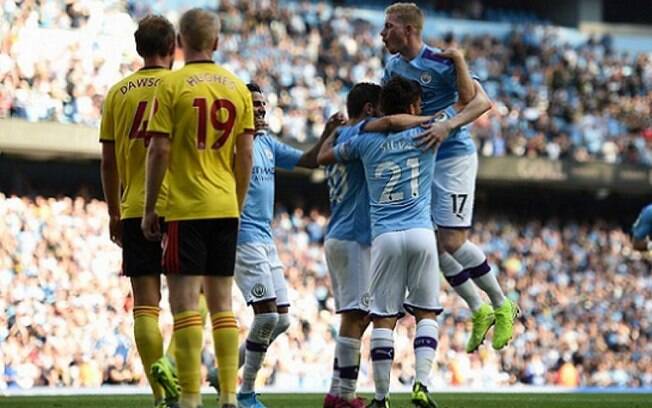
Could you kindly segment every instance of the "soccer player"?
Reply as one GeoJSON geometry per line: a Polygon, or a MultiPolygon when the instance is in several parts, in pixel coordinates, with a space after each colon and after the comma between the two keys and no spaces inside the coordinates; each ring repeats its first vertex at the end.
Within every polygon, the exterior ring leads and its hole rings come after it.
{"type": "MultiPolygon", "coordinates": [[[[369,322],[368,315],[369,307],[370,251],[371,235],[369,213],[369,198],[362,164],[358,161],[347,163],[339,163],[328,166],[327,171],[331,213],[325,245],[325,255],[331,279],[337,312],[341,317],[340,327],[336,341],[333,375],[330,391],[326,396],[323,404],[324,408],[364,407],[364,400],[356,397],[355,393],[360,361],[360,340],[369,322]]],[[[347,113],[349,118],[347,124],[336,131],[333,144],[338,145],[358,137],[367,119],[377,115],[381,86],[369,83],[359,83],[352,88],[347,97],[347,113]]]]}
{"type": "Polygon", "coordinates": [[[652,243],[649,239],[652,234],[652,204],[643,208],[632,228],[633,246],[636,251],[648,251],[652,250],[652,243]]]}
{"type": "MultiPolygon", "coordinates": [[[[144,67],[120,81],[111,88],[104,102],[100,135],[102,146],[102,162],[101,171],[104,194],[110,217],[110,239],[123,248],[123,273],[130,278],[134,300],[134,337],[154,398],[156,407],[166,407],[178,398],[177,384],[170,366],[162,366],[155,376],[150,374],[152,365],[163,355],[163,340],[159,326],[160,281],[162,252],[160,241],[147,241],[140,228],[144,205],[145,175],[145,161],[148,139],[145,135],[145,114],[151,108],[154,93],[162,78],[169,73],[173,60],[175,48],[175,33],[172,24],[162,16],[147,16],[139,22],[135,37],[137,51],[144,60],[144,67]],[[157,384],[159,378],[161,385],[157,384]]],[[[155,204],[159,212],[165,204],[166,190],[163,186],[155,204]]]]}
{"type": "MultiPolygon", "coordinates": [[[[437,316],[442,310],[439,304],[439,282],[436,243],[430,215],[431,184],[433,176],[434,154],[432,149],[420,150],[414,137],[423,131],[418,127],[401,132],[388,134],[366,133],[333,147],[329,141],[325,143],[319,156],[320,165],[358,160],[363,164],[370,201],[370,213],[372,234],[371,257],[370,310],[373,327],[371,339],[371,350],[375,390],[375,396],[369,407],[389,407],[389,384],[394,351],[393,330],[399,317],[407,310],[416,317],[417,325],[414,343],[416,362],[416,377],[411,400],[416,406],[432,408],[437,406],[429,395],[426,386],[436,352],[438,333],[437,316]]],[[[417,83],[398,76],[387,81],[382,90],[380,99],[381,111],[388,115],[405,113],[420,114],[421,90],[417,83]]]]}
{"type": "Polygon", "coordinates": [[[178,43],[183,52],[186,65],[162,79],[154,97],[158,107],[149,120],[147,131],[151,139],[147,162],[145,209],[142,225],[143,232],[148,239],[157,239],[161,236],[155,204],[166,170],[169,186],[167,206],[165,210],[167,231],[164,242],[163,262],[169,285],[171,310],[174,315],[175,354],[181,391],[180,408],[196,408],[201,406],[200,384],[201,352],[203,341],[201,318],[198,309],[200,286],[204,288],[212,322],[214,343],[220,377],[220,407],[237,408],[236,387],[238,363],[238,325],[232,309],[232,286],[239,218],[245,199],[251,173],[254,123],[251,95],[242,81],[211,59],[218,46],[220,23],[217,14],[199,9],[191,9],[183,14],[179,23],[178,43]]]}
{"type": "Polygon", "coordinates": [[[246,341],[244,356],[243,380],[238,397],[239,408],[265,408],[258,399],[254,389],[257,374],[261,367],[269,344],[291,326],[288,314],[289,303],[288,292],[283,272],[283,266],[280,261],[272,237],[271,225],[273,216],[274,198],[275,168],[291,170],[296,167],[312,169],[317,167],[317,155],[323,142],[342,121],[340,115],[334,115],[328,120],[320,140],[310,149],[304,152],[281,142],[267,132],[266,113],[266,99],[260,87],[253,82],[247,85],[251,94],[254,108],[256,132],[254,136],[253,151],[253,169],[245,207],[242,213],[238,241],[235,271],[235,280],[246,301],[254,309],[254,319],[246,341]]]}
{"type": "Polygon", "coordinates": [[[492,106],[477,80],[471,89],[457,89],[455,64],[449,58],[458,59],[462,56],[455,52],[444,53],[423,43],[422,36],[424,14],[414,3],[396,3],[385,9],[385,23],[381,35],[386,48],[393,55],[385,65],[384,82],[396,74],[420,83],[423,92],[422,109],[424,114],[429,115],[451,106],[458,99],[466,106],[459,112],[454,112],[450,119],[434,123],[426,133],[428,140],[425,147],[441,142],[437,155],[432,197],[432,210],[433,226],[437,229],[440,255],[439,261],[442,272],[455,291],[466,301],[472,311],[473,330],[466,346],[466,352],[474,352],[482,343],[490,327],[495,324],[492,346],[496,349],[504,348],[512,337],[514,321],[518,314],[518,306],[506,297],[491,270],[481,248],[467,239],[472,220],[478,160],[475,145],[465,125],[476,119],[492,106]],[[473,283],[487,293],[494,309],[483,302],[473,283]]]}

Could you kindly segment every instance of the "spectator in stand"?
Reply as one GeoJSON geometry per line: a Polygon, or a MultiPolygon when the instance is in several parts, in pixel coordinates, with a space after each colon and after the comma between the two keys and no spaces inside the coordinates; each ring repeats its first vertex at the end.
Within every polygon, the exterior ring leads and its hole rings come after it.
{"type": "MultiPolygon", "coordinates": [[[[516,324],[513,344],[499,354],[484,346],[475,354],[464,353],[469,320],[459,298],[445,287],[440,298],[446,310],[442,318],[435,384],[440,386],[459,385],[490,387],[513,384],[584,386],[652,386],[652,281],[649,259],[633,252],[626,231],[602,221],[590,224],[531,221],[519,223],[489,216],[474,225],[473,240],[482,246],[494,271],[500,274],[507,296],[519,302],[524,318],[516,324]]],[[[103,384],[146,384],[131,333],[133,304],[128,280],[120,277],[120,249],[110,243],[105,203],[81,198],[25,198],[0,196],[0,388],[63,387],[85,387],[103,384]]],[[[257,384],[296,389],[326,389],[329,382],[335,331],[338,325],[321,243],[326,217],[317,211],[278,212],[272,225],[280,257],[286,269],[294,325],[270,347],[257,384]]],[[[414,324],[408,319],[398,322],[393,386],[411,384],[414,363],[412,345],[406,340],[414,334],[414,324]]],[[[235,295],[235,309],[240,319],[242,339],[248,331],[252,316],[240,295],[235,295]]],[[[371,387],[368,335],[364,340],[359,386],[371,387]]],[[[166,338],[170,337],[172,319],[164,301],[161,321],[166,338]]],[[[204,363],[211,366],[213,357],[210,353],[204,355],[204,363]]]]}
{"type": "MultiPolygon", "coordinates": [[[[646,54],[634,55],[613,50],[609,36],[602,39],[589,38],[585,44],[574,46],[561,42],[555,27],[539,25],[516,26],[507,37],[477,36],[458,38],[452,35],[425,40],[430,44],[445,48],[452,45],[467,50],[466,57],[472,69],[480,78],[495,103],[494,110],[473,128],[482,156],[508,155],[584,161],[592,160],[652,166],[652,59],[646,54]]],[[[347,91],[357,82],[378,80],[382,72],[380,29],[367,21],[352,17],[351,9],[335,7],[330,3],[291,2],[280,6],[276,0],[236,1],[220,1],[219,11],[223,22],[223,38],[216,59],[244,80],[260,83],[269,99],[269,119],[271,132],[300,143],[312,143],[318,138],[328,117],[336,111],[343,111],[347,91]]],[[[110,2],[95,0],[61,0],[45,2],[9,0],[0,9],[0,118],[11,116],[33,121],[46,120],[98,126],[101,102],[108,86],[139,67],[131,38],[137,18],[150,11],[165,13],[173,21],[178,20],[174,2],[110,2]],[[44,42],[38,34],[45,29],[52,40],[44,42]]],[[[475,18],[500,16],[471,0],[466,10],[452,10],[452,16],[475,18]]],[[[523,15],[522,22],[530,22],[529,16],[523,15]]]]}

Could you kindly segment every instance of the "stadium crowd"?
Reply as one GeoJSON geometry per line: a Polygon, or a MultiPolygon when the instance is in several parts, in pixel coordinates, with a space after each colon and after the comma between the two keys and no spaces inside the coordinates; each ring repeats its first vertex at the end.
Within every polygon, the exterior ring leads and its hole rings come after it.
{"type": "MultiPolygon", "coordinates": [[[[513,29],[505,38],[482,36],[458,38],[452,35],[429,39],[429,43],[444,48],[454,45],[465,50],[472,69],[482,82],[495,103],[494,108],[473,126],[480,153],[486,156],[510,155],[583,161],[598,159],[613,163],[652,164],[652,126],[650,122],[652,101],[652,60],[645,54],[635,55],[614,50],[608,37],[590,40],[576,47],[562,42],[556,29],[548,26],[524,25],[513,29]]],[[[253,79],[264,87],[269,99],[268,119],[273,132],[300,143],[313,140],[320,134],[326,118],[336,110],[343,110],[346,93],[355,82],[380,80],[384,55],[378,27],[351,15],[351,9],[337,8],[326,2],[295,2],[281,5],[275,0],[237,1],[219,1],[224,36],[215,58],[246,81],[253,79]]],[[[165,13],[174,22],[178,17],[178,11],[161,8],[159,2],[148,8],[140,2],[78,0],[40,1],[4,1],[0,13],[0,117],[18,117],[33,121],[49,120],[98,126],[103,95],[110,85],[139,66],[131,37],[137,18],[150,11],[165,13]],[[48,40],[44,41],[38,30],[47,30],[48,40]]]]}
{"type": "MultiPolygon", "coordinates": [[[[523,315],[511,346],[498,354],[486,345],[473,355],[463,352],[470,325],[469,311],[443,281],[442,302],[447,311],[439,318],[442,329],[433,383],[440,387],[459,385],[488,387],[512,384],[579,386],[652,386],[652,280],[649,261],[631,251],[627,232],[603,221],[592,224],[529,221],[521,223],[495,217],[483,217],[474,225],[474,240],[482,245],[508,296],[519,302],[523,315]]],[[[0,196],[0,388],[47,386],[53,387],[145,383],[143,372],[133,344],[130,287],[128,279],[120,277],[120,249],[109,241],[107,211],[104,202],[79,198],[21,198],[0,196]]],[[[278,208],[274,223],[274,233],[290,288],[292,327],[272,345],[258,380],[263,384],[284,389],[326,389],[330,376],[335,330],[338,326],[322,246],[327,217],[319,212],[278,208]]],[[[394,385],[411,385],[413,354],[406,333],[414,334],[413,319],[400,321],[396,346],[394,385]]],[[[243,335],[247,332],[252,316],[238,291],[235,304],[243,335]]],[[[368,335],[363,350],[359,385],[371,387],[368,335]]],[[[171,331],[171,317],[165,301],[161,321],[168,339],[171,331]]],[[[211,347],[205,347],[204,363],[213,363],[211,347]]]]}

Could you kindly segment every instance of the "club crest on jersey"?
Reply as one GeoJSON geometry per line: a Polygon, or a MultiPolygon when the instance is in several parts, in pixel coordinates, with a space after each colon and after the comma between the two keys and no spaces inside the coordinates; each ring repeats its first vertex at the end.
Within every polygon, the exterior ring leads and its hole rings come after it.
{"type": "Polygon", "coordinates": [[[360,300],[362,305],[363,306],[368,308],[371,302],[371,297],[369,293],[364,293],[366,294],[363,294],[360,300]]]}
{"type": "Polygon", "coordinates": [[[430,72],[425,71],[423,72],[422,72],[420,76],[420,80],[422,84],[429,84],[432,80],[432,76],[430,72]]]}
{"type": "Polygon", "coordinates": [[[251,290],[251,294],[255,297],[258,298],[262,298],[266,293],[267,291],[266,287],[262,284],[258,283],[256,284],[255,284],[251,290]]]}
{"type": "Polygon", "coordinates": [[[270,149],[265,149],[265,153],[268,159],[271,160],[273,159],[273,154],[270,149]]]}

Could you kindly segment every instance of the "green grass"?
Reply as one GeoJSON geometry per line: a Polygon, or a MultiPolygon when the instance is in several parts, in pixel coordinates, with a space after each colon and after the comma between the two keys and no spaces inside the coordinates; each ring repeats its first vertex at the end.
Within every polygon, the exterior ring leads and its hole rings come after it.
{"type": "MultiPolygon", "coordinates": [[[[440,408],[621,408],[652,408],[652,394],[443,394],[435,393],[434,395],[439,404],[440,408]]],[[[151,407],[151,399],[146,396],[79,396],[75,397],[0,397],[0,407],[23,408],[146,408],[151,407]]],[[[261,400],[270,408],[320,408],[322,401],[322,395],[312,394],[272,394],[262,396],[261,400]]],[[[408,394],[395,394],[392,398],[392,408],[411,408],[408,394]]],[[[204,408],[210,408],[218,407],[213,395],[204,395],[204,408]]]]}

